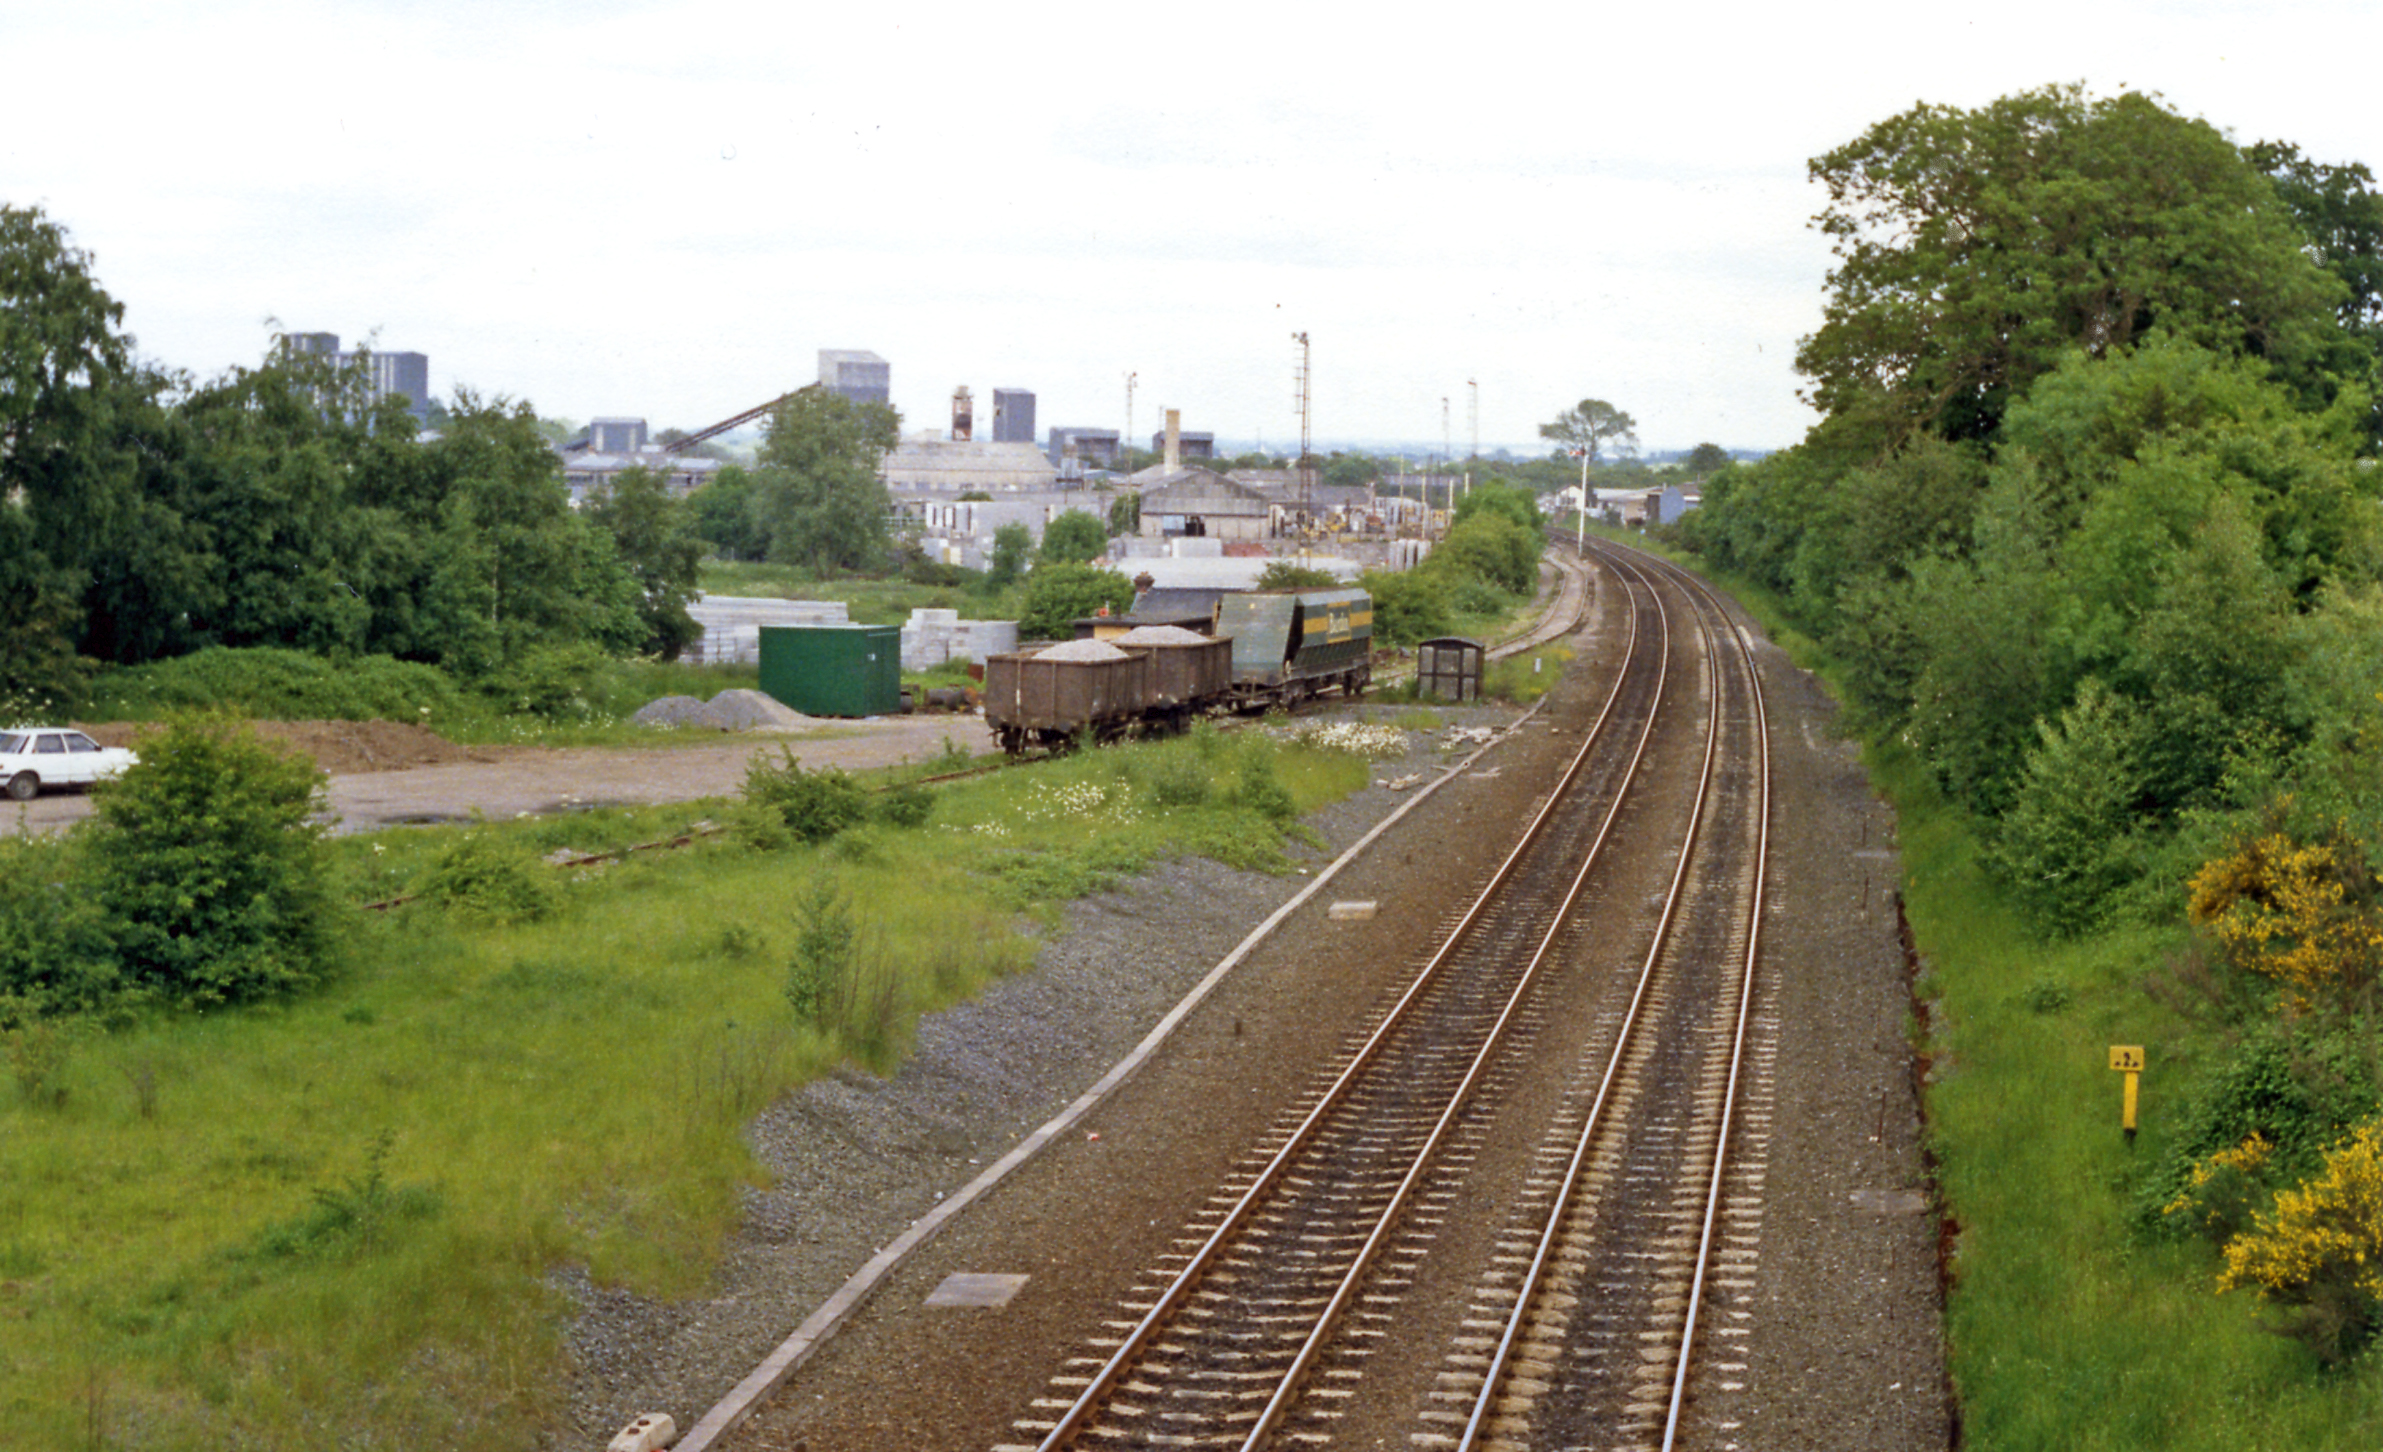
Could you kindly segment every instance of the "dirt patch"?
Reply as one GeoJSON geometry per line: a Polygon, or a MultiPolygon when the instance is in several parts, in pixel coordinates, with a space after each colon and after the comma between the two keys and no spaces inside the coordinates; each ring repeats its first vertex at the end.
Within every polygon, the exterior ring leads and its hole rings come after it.
{"type": "MultiPolygon", "coordinates": [[[[379,720],[365,721],[319,720],[311,721],[250,721],[238,723],[265,742],[297,750],[311,756],[320,768],[335,775],[496,760],[496,754],[457,745],[418,725],[379,720]]],[[[137,746],[141,738],[163,729],[158,723],[113,723],[80,727],[104,746],[137,746]]]]}

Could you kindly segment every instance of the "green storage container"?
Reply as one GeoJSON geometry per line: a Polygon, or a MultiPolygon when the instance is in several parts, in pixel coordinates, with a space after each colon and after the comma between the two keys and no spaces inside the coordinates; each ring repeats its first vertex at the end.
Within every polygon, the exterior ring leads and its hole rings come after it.
{"type": "Polygon", "coordinates": [[[759,632],[760,689],[774,699],[808,715],[854,717],[895,714],[900,711],[900,627],[896,625],[762,626],[759,632]]]}

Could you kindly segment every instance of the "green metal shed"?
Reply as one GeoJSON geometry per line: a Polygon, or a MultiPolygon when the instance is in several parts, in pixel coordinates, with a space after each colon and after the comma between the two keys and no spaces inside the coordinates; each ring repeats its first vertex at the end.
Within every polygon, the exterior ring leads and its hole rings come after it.
{"type": "Polygon", "coordinates": [[[761,626],[759,656],[760,689],[774,699],[808,715],[854,717],[893,714],[900,712],[900,626],[893,625],[826,624],[809,626],[761,626]]]}

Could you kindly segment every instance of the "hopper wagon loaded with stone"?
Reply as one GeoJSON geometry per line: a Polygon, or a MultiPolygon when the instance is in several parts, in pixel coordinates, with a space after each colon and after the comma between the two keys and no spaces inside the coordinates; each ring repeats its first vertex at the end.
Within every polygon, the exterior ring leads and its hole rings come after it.
{"type": "Polygon", "coordinates": [[[985,659],[983,711],[999,745],[1009,754],[1062,748],[1086,735],[1105,742],[1130,734],[1180,730],[1197,716],[1223,710],[1251,712],[1292,705],[1328,690],[1359,696],[1370,680],[1372,612],[1370,595],[1361,589],[1233,593],[1220,602],[1215,635],[1172,625],[1142,625],[1102,637],[1073,640],[1039,651],[996,654],[985,659]]]}

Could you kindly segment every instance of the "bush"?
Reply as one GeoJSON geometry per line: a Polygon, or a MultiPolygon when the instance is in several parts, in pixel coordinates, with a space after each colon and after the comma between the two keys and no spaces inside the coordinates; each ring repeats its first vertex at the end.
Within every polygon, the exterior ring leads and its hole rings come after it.
{"type": "Polygon", "coordinates": [[[555,876],[526,846],[482,829],[462,833],[441,852],[418,887],[423,898],[471,916],[494,922],[532,921],[544,916],[554,908],[558,892],[555,876]]]}
{"type": "Polygon", "coordinates": [[[825,841],[869,817],[868,798],[858,782],[838,768],[807,772],[789,748],[781,747],[782,761],[772,766],[757,755],[748,768],[742,792],[745,801],[779,822],[800,841],[814,844],[825,841]]]}
{"type": "Polygon", "coordinates": [[[0,840],[0,1030],[22,1020],[98,1007],[117,994],[121,979],[105,911],[96,899],[77,837],[22,836],[0,840]]]}
{"type": "Polygon", "coordinates": [[[890,788],[877,797],[872,814],[876,821],[898,828],[916,828],[923,825],[932,813],[935,800],[932,791],[916,783],[903,783],[890,788]]]}
{"type": "Polygon", "coordinates": [[[481,681],[480,689],[508,711],[531,714],[548,721],[584,721],[596,714],[615,663],[592,644],[580,642],[565,645],[537,647],[522,654],[481,681]]]}
{"type": "Polygon", "coordinates": [[[2330,1364],[2348,1360],[2383,1323],[2383,1123],[2369,1121],[2328,1153],[2321,1173],[2306,1183],[2278,1194],[2273,1214],[2259,1214],[2252,1229],[2227,1243],[2220,1290],[2256,1287],[2263,1297],[2287,1307],[2281,1328],[2330,1364]]]}
{"type": "Polygon", "coordinates": [[[1368,571],[1361,582],[1371,594],[1374,606],[1374,630],[1376,639],[1388,645],[1405,646],[1449,634],[1453,624],[1449,588],[1443,579],[1434,574],[1419,570],[1400,573],[1368,571]]]}
{"type": "Polygon", "coordinates": [[[1245,756],[1232,795],[1232,802],[1276,824],[1291,821],[1297,814],[1295,801],[1276,773],[1270,756],[1252,753],[1245,756]]]}
{"type": "Polygon", "coordinates": [[[823,872],[814,877],[805,895],[797,901],[795,948],[788,967],[784,993],[798,1020],[825,1030],[834,1027],[844,1015],[858,954],[857,931],[847,900],[832,877],[823,872]]]}
{"type": "Polygon", "coordinates": [[[127,983],[194,1006],[244,1001],[309,985],[323,972],[331,935],[331,898],[323,826],[311,819],[323,777],[309,759],[275,752],[225,718],[180,717],[143,744],[138,764],[96,790],[96,813],[87,843],[94,895],[111,920],[118,960],[127,983]]]}
{"type": "Polygon", "coordinates": [[[2142,793],[2143,777],[2137,762],[2139,731],[2131,703],[2089,678],[2057,723],[2037,722],[2038,744],[2026,757],[2012,802],[2001,818],[1986,858],[2038,930],[2065,937],[2082,933],[2101,920],[2112,897],[2140,872],[2132,836],[2135,805],[2142,793]]]}
{"type": "Polygon", "coordinates": [[[1129,579],[1115,571],[1082,564],[1055,564],[1038,567],[1028,579],[1019,626],[1021,638],[1050,639],[1068,636],[1075,620],[1095,615],[1104,607],[1117,614],[1130,610],[1134,591],[1129,579]]]}
{"type": "Polygon", "coordinates": [[[1086,564],[1101,557],[1107,546],[1107,531],[1099,517],[1080,509],[1071,509],[1061,513],[1046,525],[1037,558],[1044,563],[1086,564]]]}
{"type": "Polygon", "coordinates": [[[259,719],[418,720],[426,709],[435,717],[451,713],[459,699],[453,680],[437,667],[378,655],[340,661],[289,649],[211,647],[186,656],[112,671],[100,676],[90,691],[90,714],[97,719],[148,720],[178,711],[226,711],[259,719]]]}

